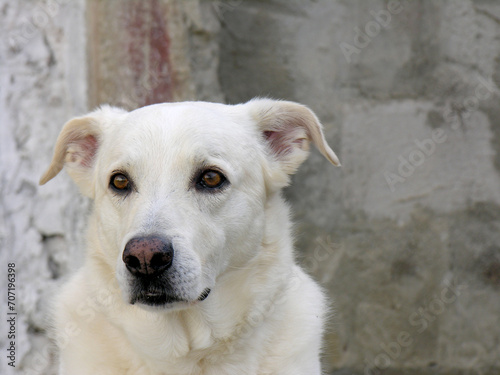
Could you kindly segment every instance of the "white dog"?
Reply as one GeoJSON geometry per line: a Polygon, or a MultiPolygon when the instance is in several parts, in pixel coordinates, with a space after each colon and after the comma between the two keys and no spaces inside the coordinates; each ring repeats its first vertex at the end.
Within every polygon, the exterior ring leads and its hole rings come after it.
{"type": "Polygon", "coordinates": [[[57,175],[64,166],[84,195],[93,199],[93,209],[89,219],[87,252],[85,264],[64,286],[55,303],[55,327],[57,344],[60,350],[61,374],[208,375],[268,374],[309,375],[320,374],[320,352],[325,299],[318,285],[295,264],[288,208],[280,192],[307,156],[310,142],[334,165],[339,165],[338,159],[325,141],[318,118],[307,108],[296,103],[256,98],[245,104],[237,105],[191,102],[152,105],[130,112],[106,106],[83,117],[73,119],[66,124],[58,138],[52,163],[39,182],[44,184],[57,175]]]}

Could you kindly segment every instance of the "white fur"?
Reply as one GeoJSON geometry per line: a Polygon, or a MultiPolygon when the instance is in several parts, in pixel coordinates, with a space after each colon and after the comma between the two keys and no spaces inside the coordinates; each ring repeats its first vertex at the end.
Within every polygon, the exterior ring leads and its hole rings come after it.
{"type": "Polygon", "coordinates": [[[321,373],[319,359],[325,305],[324,296],[316,283],[295,264],[288,208],[279,191],[289,183],[289,177],[307,157],[309,142],[313,142],[331,162],[338,165],[338,159],[325,142],[319,121],[310,110],[296,103],[257,99],[245,104],[233,106],[198,102],[153,105],[129,112],[107,106],[67,123],[59,136],[52,164],[41,179],[42,184],[53,178],[64,165],[83,193],[93,199],[94,204],[88,227],[88,247],[84,266],[65,284],[56,300],[54,317],[57,342],[60,350],[61,374],[138,375],[222,375],[255,374],[312,375],[321,373]],[[180,275],[176,287],[189,302],[176,303],[161,308],[129,303],[129,274],[122,260],[122,253],[127,241],[136,236],[160,233],[174,239],[175,265],[171,268],[180,275]],[[192,188],[193,175],[205,167],[218,167],[227,177],[231,184],[221,191],[207,194],[192,188]],[[134,182],[135,190],[126,196],[119,196],[108,186],[113,171],[124,171],[134,182]],[[207,287],[212,290],[202,303],[196,299],[207,287]]]}

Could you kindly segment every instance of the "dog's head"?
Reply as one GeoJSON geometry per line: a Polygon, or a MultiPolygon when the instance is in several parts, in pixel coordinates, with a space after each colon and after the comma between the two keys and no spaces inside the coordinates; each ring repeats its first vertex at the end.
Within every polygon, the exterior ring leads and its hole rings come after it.
{"type": "Polygon", "coordinates": [[[89,244],[91,254],[115,273],[127,302],[150,306],[181,307],[206,299],[218,277],[228,270],[242,267],[255,256],[262,244],[265,224],[264,215],[267,199],[289,183],[289,177],[307,157],[310,142],[314,142],[322,154],[335,165],[339,165],[338,159],[325,141],[318,119],[307,107],[291,102],[256,99],[245,104],[232,106],[212,103],[192,102],[152,105],[130,112],[110,107],[104,107],[83,117],[76,118],[66,123],[58,138],[52,163],[39,182],[44,184],[58,174],[63,165],[84,194],[94,200],[91,228],[93,243],[89,244]]]}

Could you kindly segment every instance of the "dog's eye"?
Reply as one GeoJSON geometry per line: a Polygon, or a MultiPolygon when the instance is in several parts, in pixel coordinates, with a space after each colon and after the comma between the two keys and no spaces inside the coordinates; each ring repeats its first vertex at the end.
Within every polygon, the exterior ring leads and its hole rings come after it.
{"type": "Polygon", "coordinates": [[[213,170],[209,170],[205,171],[201,174],[197,184],[199,187],[209,189],[213,189],[220,188],[226,181],[226,180],[225,176],[221,173],[217,171],[213,170]]]}
{"type": "Polygon", "coordinates": [[[130,187],[130,182],[128,178],[128,177],[123,174],[119,173],[115,174],[111,177],[110,185],[115,189],[121,191],[127,191],[130,187]]]}

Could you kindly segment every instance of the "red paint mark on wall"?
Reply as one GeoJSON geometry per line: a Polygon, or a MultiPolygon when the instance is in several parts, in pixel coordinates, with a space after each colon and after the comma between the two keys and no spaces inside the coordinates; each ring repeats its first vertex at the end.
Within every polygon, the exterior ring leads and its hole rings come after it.
{"type": "Polygon", "coordinates": [[[139,106],[171,101],[173,100],[174,80],[174,72],[170,58],[170,48],[171,42],[168,32],[166,16],[168,12],[166,5],[158,0],[148,0],[144,1],[128,1],[123,3],[126,8],[124,14],[125,20],[124,24],[125,42],[128,52],[128,58],[126,64],[130,70],[134,83],[134,92],[129,94],[139,106]]]}

